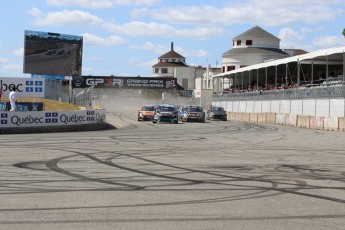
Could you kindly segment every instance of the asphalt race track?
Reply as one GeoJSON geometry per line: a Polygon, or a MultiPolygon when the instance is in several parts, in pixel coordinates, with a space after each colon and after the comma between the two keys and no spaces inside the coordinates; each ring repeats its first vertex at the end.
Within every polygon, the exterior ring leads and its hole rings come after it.
{"type": "Polygon", "coordinates": [[[136,110],[127,112],[109,111],[106,119],[118,128],[104,131],[35,134],[1,135],[0,200],[0,229],[186,229],[344,229],[345,223],[345,133],[310,130],[286,126],[216,121],[182,123],[176,124],[144,122],[136,122],[136,110]]]}

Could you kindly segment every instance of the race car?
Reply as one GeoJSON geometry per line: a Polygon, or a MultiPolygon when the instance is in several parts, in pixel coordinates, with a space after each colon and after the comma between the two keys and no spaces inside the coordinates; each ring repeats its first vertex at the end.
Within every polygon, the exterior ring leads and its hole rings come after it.
{"type": "Polygon", "coordinates": [[[205,122],[205,112],[203,111],[203,107],[198,105],[186,105],[188,106],[183,106],[179,111],[179,117],[181,121],[194,121],[205,122]]]}
{"type": "Polygon", "coordinates": [[[138,121],[153,120],[156,105],[143,105],[143,107],[142,105],[138,111],[138,121]]]}
{"type": "Polygon", "coordinates": [[[162,122],[169,122],[177,124],[178,122],[178,113],[177,108],[175,105],[171,104],[159,104],[156,108],[153,120],[153,123],[162,122]]]}
{"type": "Polygon", "coordinates": [[[211,106],[207,111],[207,116],[206,116],[208,120],[215,119],[219,119],[223,121],[226,121],[227,119],[227,114],[223,107],[219,106],[211,106]]]}

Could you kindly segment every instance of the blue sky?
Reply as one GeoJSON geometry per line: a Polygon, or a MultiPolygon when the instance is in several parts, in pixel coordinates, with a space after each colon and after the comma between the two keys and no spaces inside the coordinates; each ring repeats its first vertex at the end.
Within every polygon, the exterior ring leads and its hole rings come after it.
{"type": "Polygon", "coordinates": [[[31,77],[23,72],[23,61],[24,31],[28,30],[59,33],[83,36],[84,43],[83,52],[83,75],[92,75],[107,76],[111,75],[132,76],[152,76],[152,65],[156,64],[158,57],[170,50],[170,43],[174,42],[175,51],[186,57],[187,64],[205,66],[209,63],[214,67],[217,62],[220,67],[222,54],[232,48],[232,38],[257,25],[281,39],[280,48],[296,48],[311,51],[345,45],[345,39],[342,34],[345,24],[345,0],[301,0],[297,1],[275,0],[248,0],[244,1],[222,0],[194,0],[90,0],[13,0],[2,2],[0,10],[1,29],[0,36],[0,77],[31,77]]]}

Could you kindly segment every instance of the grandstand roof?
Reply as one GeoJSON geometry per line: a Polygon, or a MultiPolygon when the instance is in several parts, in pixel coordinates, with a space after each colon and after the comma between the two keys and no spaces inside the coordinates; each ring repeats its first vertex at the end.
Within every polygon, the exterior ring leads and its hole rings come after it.
{"type": "Polygon", "coordinates": [[[339,61],[343,62],[345,50],[345,46],[340,46],[342,47],[336,47],[317,51],[291,57],[279,59],[271,61],[253,65],[237,69],[219,74],[215,75],[215,77],[219,77],[231,75],[232,74],[264,68],[272,66],[276,66],[293,62],[309,63],[313,60],[314,61],[323,62],[325,65],[328,60],[330,62],[335,61],[339,61]]]}

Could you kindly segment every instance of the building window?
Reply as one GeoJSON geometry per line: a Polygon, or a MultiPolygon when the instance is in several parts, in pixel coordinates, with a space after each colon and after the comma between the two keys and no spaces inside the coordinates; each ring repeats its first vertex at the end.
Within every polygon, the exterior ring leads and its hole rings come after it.
{"type": "Polygon", "coordinates": [[[224,74],[225,70],[225,66],[222,67],[222,71],[224,74]]]}
{"type": "Polygon", "coordinates": [[[154,73],[158,74],[159,72],[159,68],[154,68],[154,73]]]}
{"type": "Polygon", "coordinates": [[[161,73],[165,73],[164,74],[168,73],[168,68],[161,68],[161,73]]]}
{"type": "Polygon", "coordinates": [[[248,45],[248,46],[253,44],[253,41],[251,40],[246,40],[246,45],[248,45]]]}
{"type": "Polygon", "coordinates": [[[240,65],[240,68],[246,67],[246,65],[240,65]]]}
{"type": "Polygon", "coordinates": [[[241,40],[237,40],[236,42],[237,46],[240,46],[241,44],[241,40]]]}
{"type": "Polygon", "coordinates": [[[227,66],[227,71],[235,70],[235,66],[227,66]]]}
{"type": "Polygon", "coordinates": [[[163,62],[163,59],[160,59],[160,62],[163,62]]]}

